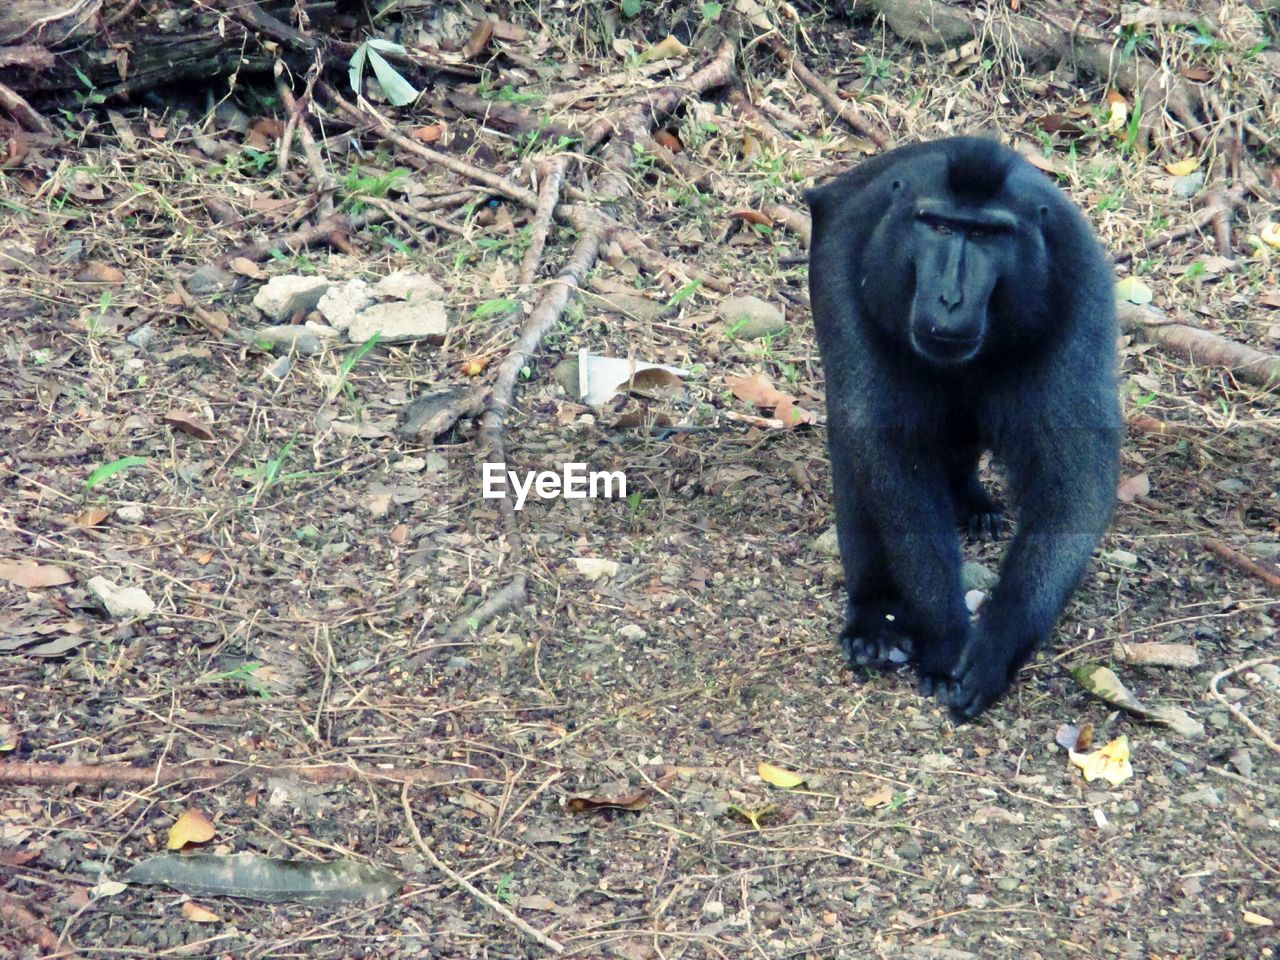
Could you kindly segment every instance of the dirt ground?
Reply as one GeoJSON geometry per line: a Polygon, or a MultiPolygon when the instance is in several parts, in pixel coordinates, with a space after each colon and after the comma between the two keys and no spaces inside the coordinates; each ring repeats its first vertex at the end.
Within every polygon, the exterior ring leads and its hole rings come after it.
{"type": "MultiPolygon", "coordinates": [[[[225,262],[230,250],[287,234],[313,213],[315,183],[298,154],[281,174],[274,88],[248,77],[210,113],[203,93],[131,105],[86,103],[51,116],[65,140],[30,144],[0,175],[0,491],[0,770],[37,762],[45,774],[0,779],[0,955],[19,957],[450,957],[791,958],[1266,958],[1280,948],[1280,690],[1277,588],[1204,544],[1220,541],[1276,576],[1280,541],[1278,393],[1128,336],[1121,345],[1125,415],[1168,425],[1128,431],[1121,475],[1147,492],[1127,498],[1054,639],[980,721],[959,728],[902,673],[868,675],[843,665],[833,640],[844,608],[839,562],[822,537],[832,522],[824,427],[751,425],[764,412],[731,392],[731,380],[760,372],[815,414],[824,408],[798,232],[733,214],[799,199],[810,178],[873,151],[776,61],[747,52],[752,97],[770,103],[781,139],[765,138],[714,92],[692,102],[667,126],[686,167],[713,175],[702,185],[637,152],[616,215],[675,262],[784,309],[786,327],[752,341],[719,315],[723,293],[640,263],[612,242],[522,373],[505,429],[508,467],[521,472],[575,462],[627,474],[626,500],[530,500],[516,516],[519,561],[498,501],[482,498],[476,421],[466,416],[434,442],[396,432],[414,398],[485,381],[572,250],[574,230],[553,228],[537,285],[516,286],[533,212],[440,167],[413,168],[399,149],[327,112],[321,146],[340,212],[358,213],[390,200],[400,215],[305,250],[276,249],[257,266],[225,262]],[[253,336],[266,322],[251,301],[270,276],[380,279],[401,269],[438,281],[451,328],[444,342],[372,346],[333,340],[283,363],[253,336]],[[390,895],[351,902],[265,901],[120,882],[128,868],[159,854],[186,811],[213,825],[199,852],[374,865],[395,878],[390,895]],[[578,351],[679,366],[684,387],[588,407],[572,394],[578,351]],[[1069,670],[1107,664],[1145,704],[1179,706],[1204,728],[1199,737],[1146,721],[1088,694],[1069,670]],[[1057,741],[1061,724],[1091,728],[1094,748],[1127,735],[1134,776],[1087,783],[1057,741]],[[1116,657],[1116,642],[1192,645],[1194,668],[1139,666],[1116,657]],[[88,588],[95,576],[146,592],[154,613],[110,615],[88,588]],[[469,631],[467,616],[523,572],[528,600],[469,631]],[[223,780],[150,782],[150,771],[214,762],[244,768],[223,780]],[[417,222],[403,215],[415,199],[456,198],[417,222]],[[800,786],[775,786],[762,762],[797,773],[800,786]],[[591,580],[580,557],[617,563],[591,580]]],[[[1138,253],[1119,272],[1140,275],[1170,317],[1273,354],[1280,346],[1276,250],[1247,241],[1279,217],[1276,203],[1253,199],[1235,212],[1236,259],[1218,264],[1209,226],[1145,251],[1150,238],[1186,223],[1203,197],[1179,195],[1169,153],[1142,157],[1107,129],[1103,84],[1024,73],[1001,61],[950,66],[867,22],[809,24],[828,78],[889,119],[897,143],[985,127],[1049,163],[1112,251],[1138,253]],[[1044,116],[1078,117],[1075,129],[1045,132],[1044,116]]],[[[528,29],[493,75],[511,107],[547,114],[577,88],[596,112],[692,71],[706,50],[654,70],[632,47],[538,29],[516,10],[505,18],[528,29]]],[[[455,114],[434,149],[527,184],[528,143],[498,126],[455,114]]],[[[465,43],[471,21],[423,14],[425,27],[465,43]]],[[[995,571],[1002,544],[967,545],[967,559],[995,571]]],[[[445,118],[381,105],[407,131],[445,118]]],[[[1203,55],[1215,71],[1242,53],[1216,48],[1203,55]]]]}

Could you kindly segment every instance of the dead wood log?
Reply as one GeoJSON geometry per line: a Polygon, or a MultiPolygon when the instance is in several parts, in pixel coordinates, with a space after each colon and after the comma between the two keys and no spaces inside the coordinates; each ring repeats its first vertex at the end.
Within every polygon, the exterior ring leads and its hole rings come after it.
{"type": "MultiPolygon", "coordinates": [[[[262,33],[246,25],[246,18],[232,16],[209,3],[132,4],[125,0],[8,0],[0,5],[0,83],[31,98],[75,95],[127,102],[152,89],[172,89],[184,82],[202,86],[234,73],[270,70],[274,59],[260,51],[251,34],[262,33]]],[[[253,11],[289,30],[295,0],[259,0],[253,11]]],[[[306,7],[311,29],[320,34],[335,16],[336,0],[311,0],[306,7]]]]}

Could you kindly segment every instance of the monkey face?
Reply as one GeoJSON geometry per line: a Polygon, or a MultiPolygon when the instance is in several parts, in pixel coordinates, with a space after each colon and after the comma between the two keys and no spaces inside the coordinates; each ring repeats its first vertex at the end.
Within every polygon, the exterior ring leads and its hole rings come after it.
{"type": "Polygon", "coordinates": [[[918,200],[914,205],[910,249],[914,262],[915,284],[907,331],[913,351],[924,360],[940,366],[962,365],[980,354],[989,333],[992,300],[999,280],[1016,263],[1017,221],[1007,209],[968,205],[951,198],[918,200]]]}

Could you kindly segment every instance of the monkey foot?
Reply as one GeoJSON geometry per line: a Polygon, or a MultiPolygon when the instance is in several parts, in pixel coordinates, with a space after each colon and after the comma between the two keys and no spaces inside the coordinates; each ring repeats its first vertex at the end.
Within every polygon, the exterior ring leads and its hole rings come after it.
{"type": "Polygon", "coordinates": [[[907,663],[913,655],[913,645],[910,638],[894,630],[888,618],[876,618],[882,622],[867,623],[866,618],[852,617],[840,635],[839,642],[843,653],[851,665],[880,669],[892,669],[907,663]]]}
{"type": "Polygon", "coordinates": [[[948,707],[953,720],[958,724],[973,720],[1003,694],[1009,685],[1009,672],[1006,664],[998,658],[985,659],[973,656],[973,649],[967,649],[953,669],[944,675],[922,673],[919,685],[922,694],[936,698],[938,702],[948,707]]]}
{"type": "Polygon", "coordinates": [[[977,512],[969,516],[967,528],[969,539],[977,541],[994,541],[1000,539],[1004,518],[998,505],[993,503],[991,511],[977,512]]]}

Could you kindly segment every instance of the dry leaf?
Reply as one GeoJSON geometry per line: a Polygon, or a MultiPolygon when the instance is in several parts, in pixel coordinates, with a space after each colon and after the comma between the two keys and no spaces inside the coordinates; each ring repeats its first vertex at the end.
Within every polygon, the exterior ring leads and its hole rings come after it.
{"type": "Polygon", "coordinates": [[[678,135],[667,129],[661,128],[655,132],[654,139],[661,145],[673,153],[680,153],[684,150],[684,146],[678,135]]]}
{"type": "Polygon", "coordinates": [[[797,405],[794,398],[788,396],[783,397],[774,410],[774,416],[782,422],[786,428],[790,429],[804,425],[811,425],[817,422],[817,414],[807,410],[797,405]]]}
{"type": "Polygon", "coordinates": [[[1263,243],[1273,248],[1280,249],[1280,224],[1269,222],[1263,225],[1259,235],[1263,243]]]}
{"type": "Polygon", "coordinates": [[[17,586],[29,589],[35,589],[72,583],[73,577],[63,569],[55,566],[41,564],[29,561],[0,561],[0,580],[5,580],[17,586]]]}
{"type": "Polygon", "coordinates": [[[769,216],[760,211],[749,209],[739,209],[729,213],[730,219],[736,219],[755,224],[765,226],[772,226],[772,220],[769,216]]]}
{"type": "Polygon", "coordinates": [[[669,35],[663,40],[641,53],[638,59],[639,63],[646,63],[658,60],[682,57],[688,54],[688,49],[674,36],[669,35]]]}
{"type": "Polygon", "coordinates": [[[1196,170],[1199,164],[1198,158],[1189,158],[1183,160],[1168,164],[1164,168],[1168,173],[1174,176],[1181,177],[1187,176],[1196,170]]]}
{"type": "Polygon", "coordinates": [[[1123,95],[1113,90],[1108,92],[1105,99],[1108,105],[1108,118],[1105,125],[1107,130],[1114,134],[1122,134],[1128,122],[1128,104],[1123,95]]]}
{"type": "Polygon", "coordinates": [[[805,778],[799,774],[765,762],[759,762],[758,767],[758,772],[762,779],[775,786],[787,789],[792,789],[805,783],[805,778]]]}
{"type": "Polygon", "coordinates": [[[641,789],[617,794],[600,794],[570,798],[566,804],[568,810],[575,813],[610,808],[637,811],[646,807],[649,801],[649,791],[641,789]]]}
{"type": "Polygon", "coordinates": [[[198,923],[211,923],[220,922],[221,918],[207,909],[197,904],[193,901],[188,900],[182,904],[181,911],[184,918],[191,922],[198,923]]]}
{"type": "Polygon", "coordinates": [[[585,578],[592,581],[604,578],[613,577],[618,574],[620,567],[617,561],[599,558],[581,557],[574,557],[572,562],[577,572],[585,578]]]}
{"type": "Polygon", "coordinates": [[[203,441],[213,441],[216,437],[211,427],[195,416],[175,410],[169,410],[162,418],[164,423],[180,431],[195,437],[203,441]]]}
{"type": "Polygon", "coordinates": [[[235,273],[251,279],[263,279],[266,275],[257,263],[245,257],[236,257],[229,262],[228,267],[235,273]]]}
{"type": "Polygon", "coordinates": [[[478,22],[473,29],[463,51],[464,59],[472,60],[478,57],[488,46],[493,36],[495,25],[492,20],[485,19],[478,22]]]}
{"type": "Polygon", "coordinates": [[[1136,498],[1149,496],[1150,490],[1149,476],[1145,473],[1122,479],[1118,485],[1116,495],[1118,500],[1125,503],[1132,503],[1136,498]]]}
{"type": "Polygon", "coordinates": [[[214,824],[200,810],[188,809],[178,817],[169,830],[166,845],[168,850],[178,850],[190,844],[204,843],[212,839],[215,834],[214,824]]]}
{"type": "Polygon", "coordinates": [[[410,137],[423,143],[433,143],[442,139],[446,128],[441,124],[433,124],[435,125],[421,126],[410,131],[410,137]]]}
{"type": "Polygon", "coordinates": [[[1253,926],[1270,927],[1275,925],[1274,921],[1269,918],[1245,909],[1242,913],[1242,921],[1247,924],[1253,926]]]}
{"type": "Polygon", "coordinates": [[[1152,302],[1153,296],[1150,287],[1137,277],[1127,276],[1116,282],[1116,294],[1119,299],[1131,302],[1139,305],[1143,305],[1152,302]]]}
{"type": "Polygon", "coordinates": [[[863,806],[869,809],[887,807],[892,804],[895,796],[895,792],[892,786],[886,784],[862,799],[863,806]]]}
{"type": "Polygon", "coordinates": [[[1086,781],[1091,782],[1100,778],[1107,780],[1112,786],[1117,786],[1133,776],[1133,769],[1131,765],[1127,735],[1121,735],[1093,753],[1083,754],[1071,751],[1070,760],[1081,769],[1086,781]]]}
{"type": "Polygon", "coordinates": [[[85,510],[74,518],[73,525],[83,528],[87,528],[96,526],[100,524],[110,516],[110,511],[99,507],[93,507],[85,510]]]}
{"type": "Polygon", "coordinates": [[[757,373],[750,376],[728,379],[727,385],[733,395],[739,399],[758,407],[771,409],[790,396],[775,387],[770,379],[764,373],[757,373]]]}
{"type": "Polygon", "coordinates": [[[469,359],[462,362],[460,366],[460,370],[464,376],[473,377],[481,375],[487,368],[491,361],[491,357],[487,356],[482,356],[469,359]]]}
{"type": "Polygon", "coordinates": [[[76,282],[117,284],[125,281],[125,275],[118,268],[101,261],[89,261],[76,270],[72,277],[76,282]]]}

